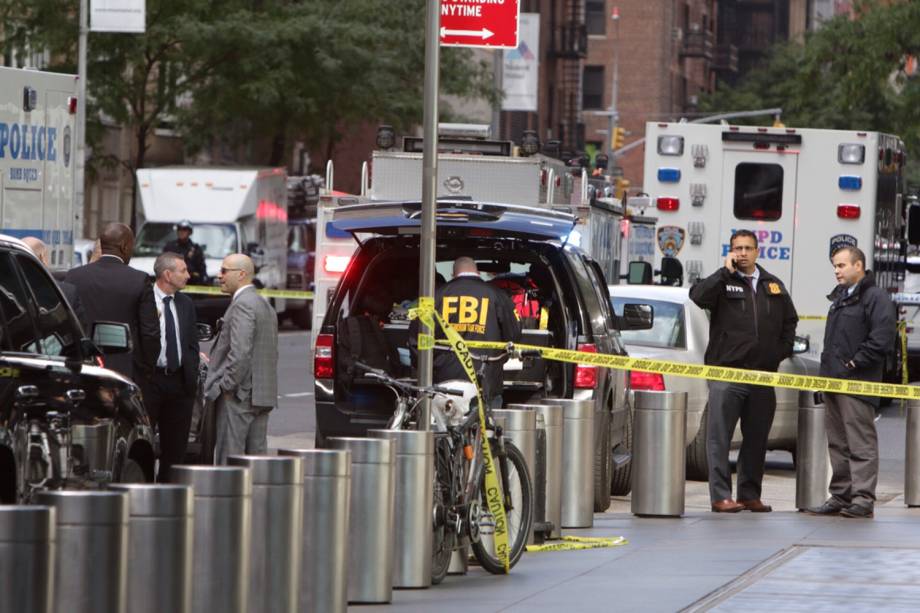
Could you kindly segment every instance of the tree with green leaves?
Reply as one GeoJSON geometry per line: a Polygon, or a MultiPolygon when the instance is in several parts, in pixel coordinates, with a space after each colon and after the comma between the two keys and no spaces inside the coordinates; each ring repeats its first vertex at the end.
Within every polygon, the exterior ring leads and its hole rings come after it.
{"type": "Polygon", "coordinates": [[[911,74],[911,67],[920,55],[920,1],[886,2],[863,0],[855,2],[854,11],[856,17],[838,16],[826,22],[816,31],[807,35],[803,44],[790,42],[775,47],[766,61],[733,88],[721,86],[702,101],[701,108],[709,113],[759,108],[782,107],[784,124],[804,127],[889,132],[902,137],[914,159],[909,158],[907,172],[910,179],[920,182],[920,164],[916,158],[920,155],[920,74],[911,74]]]}

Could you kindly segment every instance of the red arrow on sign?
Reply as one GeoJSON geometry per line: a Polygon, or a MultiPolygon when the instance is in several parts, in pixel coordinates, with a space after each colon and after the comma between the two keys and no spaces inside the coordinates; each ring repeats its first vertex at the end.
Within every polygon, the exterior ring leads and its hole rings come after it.
{"type": "Polygon", "coordinates": [[[440,33],[440,45],[453,46],[499,48],[516,48],[518,44],[518,24],[520,7],[519,0],[441,0],[440,33]]]}

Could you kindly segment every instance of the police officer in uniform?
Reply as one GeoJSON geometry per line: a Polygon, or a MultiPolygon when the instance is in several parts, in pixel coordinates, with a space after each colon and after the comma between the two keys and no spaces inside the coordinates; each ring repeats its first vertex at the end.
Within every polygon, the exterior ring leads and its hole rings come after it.
{"type": "Polygon", "coordinates": [[[185,260],[190,276],[188,283],[192,285],[202,285],[207,284],[207,275],[204,255],[201,247],[190,239],[193,229],[191,223],[187,220],[182,220],[176,226],[177,240],[167,243],[164,247],[163,252],[171,252],[181,255],[185,260]]]}
{"type": "MultiPolygon", "coordinates": [[[[723,267],[691,288],[690,297],[699,307],[709,310],[711,315],[710,336],[705,356],[705,364],[776,372],[782,360],[792,355],[797,315],[790,297],[782,282],[757,264],[758,249],[757,236],[747,230],[738,230],[730,237],[730,249],[723,267]]],[[[772,508],[760,501],[767,442],[775,411],[775,395],[772,387],[709,380],[709,392],[706,442],[712,512],[738,512],[746,509],[755,512],[770,512],[772,508]],[[729,456],[732,436],[740,419],[743,438],[737,465],[737,501],[733,500],[729,456]]]]}
{"type": "MultiPolygon", "coordinates": [[[[435,305],[442,318],[466,340],[501,342],[518,342],[520,338],[520,327],[510,298],[501,290],[482,280],[475,262],[471,257],[458,257],[454,263],[452,280],[438,287],[435,293],[435,305]]],[[[435,352],[433,367],[433,381],[438,382],[449,380],[467,380],[467,375],[458,359],[451,350],[440,350],[435,352]]],[[[481,382],[484,400],[496,408],[501,406],[502,380],[502,363],[497,362],[486,364],[484,381],[481,382]]],[[[475,351],[484,355],[495,351],[475,351]]],[[[436,330],[437,337],[444,337],[440,330],[436,330]]],[[[416,338],[414,329],[410,338],[416,338]]],[[[413,327],[417,329],[417,322],[413,322],[413,327]]],[[[480,365],[476,363],[477,374],[480,365]]]]}

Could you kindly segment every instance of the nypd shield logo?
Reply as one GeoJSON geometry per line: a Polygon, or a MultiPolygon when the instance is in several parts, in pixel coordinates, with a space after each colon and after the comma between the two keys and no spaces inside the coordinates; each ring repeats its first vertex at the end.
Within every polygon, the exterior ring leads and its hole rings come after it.
{"type": "Polygon", "coordinates": [[[664,256],[671,257],[676,257],[682,249],[685,239],[685,230],[677,226],[662,226],[657,231],[657,240],[659,248],[664,256]]]}

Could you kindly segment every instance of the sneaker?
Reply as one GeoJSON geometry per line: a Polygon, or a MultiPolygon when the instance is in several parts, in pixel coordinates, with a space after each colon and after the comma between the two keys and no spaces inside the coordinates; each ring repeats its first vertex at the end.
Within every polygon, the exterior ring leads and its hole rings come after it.
{"type": "Polygon", "coordinates": [[[832,498],[821,505],[821,506],[804,509],[805,513],[816,515],[838,515],[848,506],[832,498]]]}
{"type": "Polygon", "coordinates": [[[849,518],[874,518],[873,507],[867,507],[854,503],[839,512],[841,516],[849,518]]]}

